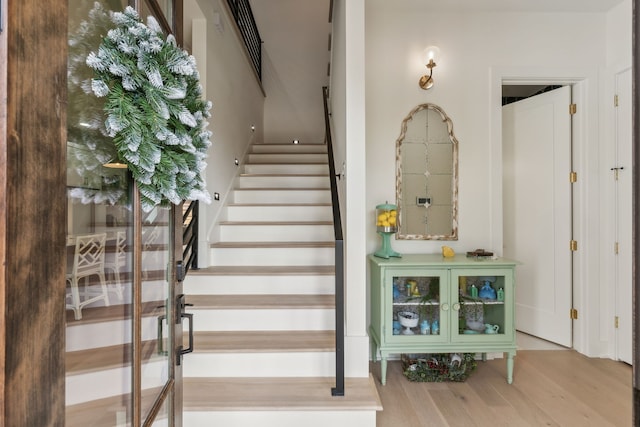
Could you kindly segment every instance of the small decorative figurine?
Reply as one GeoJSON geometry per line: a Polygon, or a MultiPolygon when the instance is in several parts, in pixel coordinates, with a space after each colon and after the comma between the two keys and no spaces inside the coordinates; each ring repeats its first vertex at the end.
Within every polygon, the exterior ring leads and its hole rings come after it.
{"type": "Polygon", "coordinates": [[[429,335],[431,332],[431,326],[428,320],[427,321],[426,319],[422,321],[420,325],[421,334],[425,335],[429,335]]]}
{"type": "Polygon", "coordinates": [[[480,289],[479,294],[480,298],[495,300],[497,297],[496,292],[491,285],[489,281],[485,281],[484,286],[480,289]]]}
{"type": "Polygon", "coordinates": [[[469,295],[473,298],[477,298],[478,296],[478,290],[475,284],[476,283],[472,283],[469,289],[469,295]]]}
{"type": "Polygon", "coordinates": [[[432,322],[431,327],[431,334],[434,335],[438,335],[439,333],[439,323],[437,319],[436,319],[432,322]]]}
{"type": "Polygon", "coordinates": [[[455,256],[455,252],[454,251],[451,247],[447,246],[442,246],[442,253],[443,257],[448,258],[454,257],[455,256]]]}

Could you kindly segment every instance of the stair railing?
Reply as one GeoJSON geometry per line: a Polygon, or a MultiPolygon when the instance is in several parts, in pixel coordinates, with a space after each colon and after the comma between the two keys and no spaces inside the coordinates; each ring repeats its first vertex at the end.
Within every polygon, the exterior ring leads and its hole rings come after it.
{"type": "Polygon", "coordinates": [[[226,0],[247,49],[247,51],[259,79],[261,80],[262,76],[261,70],[262,50],[262,42],[250,5],[249,0],[226,0]]]}
{"type": "Polygon", "coordinates": [[[327,146],[331,192],[335,245],[335,345],[336,367],[336,385],[332,390],[332,396],[344,396],[344,242],[341,221],[339,201],[337,186],[337,179],[340,179],[340,175],[336,174],[331,134],[330,115],[328,107],[328,88],[323,86],[323,95],[325,126],[325,142],[327,146]]]}
{"type": "Polygon", "coordinates": [[[190,269],[198,270],[198,245],[199,201],[185,201],[183,207],[183,257],[184,274],[185,276],[190,269]]]}

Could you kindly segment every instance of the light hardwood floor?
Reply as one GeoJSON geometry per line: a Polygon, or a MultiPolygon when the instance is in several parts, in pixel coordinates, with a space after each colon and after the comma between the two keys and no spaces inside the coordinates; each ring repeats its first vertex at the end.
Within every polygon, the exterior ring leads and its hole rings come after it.
{"type": "Polygon", "coordinates": [[[519,350],[515,359],[513,385],[506,384],[506,363],[504,359],[496,359],[485,362],[479,361],[476,369],[466,381],[461,383],[421,383],[411,382],[405,378],[399,361],[389,362],[386,386],[380,384],[380,363],[371,363],[371,370],[383,404],[383,410],[377,414],[377,427],[468,426],[556,426],[560,427],[607,426],[632,426],[631,366],[607,359],[596,359],[588,358],[572,350],[519,350]]]}

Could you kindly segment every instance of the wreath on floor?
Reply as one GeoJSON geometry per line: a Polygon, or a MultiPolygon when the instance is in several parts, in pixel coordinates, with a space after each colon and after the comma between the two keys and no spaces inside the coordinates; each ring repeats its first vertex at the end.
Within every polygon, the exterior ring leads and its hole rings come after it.
{"type": "Polygon", "coordinates": [[[178,47],[172,34],[164,40],[161,28],[153,17],[148,17],[146,26],[133,8],[127,7],[123,12],[111,12],[111,20],[115,25],[102,40],[97,52],[90,52],[85,63],[95,72],[91,82],[91,90],[96,97],[105,98],[104,110],[106,114],[105,126],[108,137],[113,138],[119,161],[126,164],[131,171],[140,191],[143,210],[147,212],[159,205],[177,204],[185,200],[199,200],[209,203],[211,199],[202,176],[206,166],[206,151],[211,144],[206,119],[210,117],[211,103],[202,100],[202,91],[194,57],[178,47]]]}

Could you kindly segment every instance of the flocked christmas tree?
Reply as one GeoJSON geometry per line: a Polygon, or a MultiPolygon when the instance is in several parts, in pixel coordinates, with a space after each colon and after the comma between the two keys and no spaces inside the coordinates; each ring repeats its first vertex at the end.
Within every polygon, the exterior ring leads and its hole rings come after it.
{"type": "Polygon", "coordinates": [[[113,138],[119,160],[128,165],[140,190],[143,210],[150,211],[154,206],[191,200],[211,201],[202,177],[206,164],[205,160],[211,134],[206,128],[211,104],[203,100],[195,59],[177,45],[171,34],[164,41],[162,30],[153,17],[148,17],[146,26],[130,6],[123,12],[113,12],[110,17],[116,27],[108,31],[97,52],[91,52],[86,59],[86,64],[94,70],[95,75],[91,82],[92,92],[99,97],[106,97],[104,108],[106,115],[105,126],[108,136],[113,138]]]}

